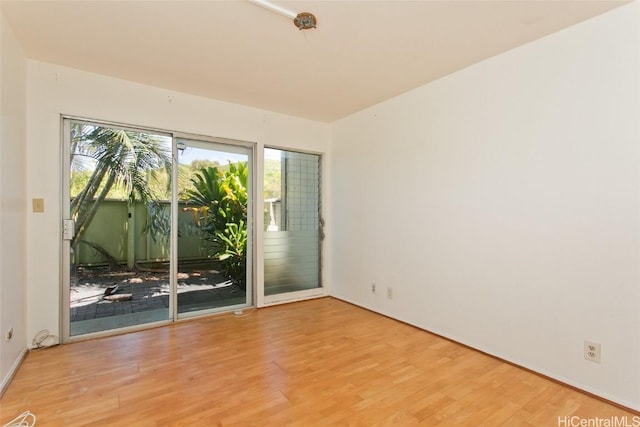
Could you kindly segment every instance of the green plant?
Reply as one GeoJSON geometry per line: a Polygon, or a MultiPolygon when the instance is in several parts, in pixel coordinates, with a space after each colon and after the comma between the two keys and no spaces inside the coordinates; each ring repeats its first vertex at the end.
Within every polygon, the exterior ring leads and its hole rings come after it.
{"type": "Polygon", "coordinates": [[[157,200],[151,200],[147,205],[147,211],[148,215],[146,224],[142,227],[142,234],[149,234],[155,244],[158,242],[168,243],[171,233],[171,221],[170,206],[157,200]]]}
{"type": "Polygon", "coordinates": [[[216,237],[223,243],[222,247],[218,254],[218,259],[224,264],[226,274],[232,282],[239,285],[242,289],[246,289],[246,260],[247,238],[247,228],[245,222],[240,219],[239,223],[228,223],[224,231],[216,233],[216,237]]]}
{"type": "Polygon", "coordinates": [[[197,171],[191,181],[193,188],[186,190],[187,204],[192,206],[184,208],[193,212],[196,225],[202,232],[204,241],[211,256],[220,262],[220,270],[231,281],[242,288],[246,289],[246,280],[247,222],[247,194],[248,168],[246,163],[230,163],[226,169],[215,167],[206,167],[197,171]]]}
{"type": "Polygon", "coordinates": [[[113,191],[118,190],[124,194],[132,204],[138,201],[147,204],[158,199],[148,184],[156,178],[159,172],[164,171],[164,176],[170,176],[171,166],[171,156],[167,145],[158,136],[119,129],[73,123],[71,130],[71,155],[72,181],[77,188],[81,185],[76,176],[81,174],[83,186],[73,198],[70,204],[71,217],[75,220],[75,234],[71,241],[72,248],[76,246],[96,214],[101,204],[113,191]]]}

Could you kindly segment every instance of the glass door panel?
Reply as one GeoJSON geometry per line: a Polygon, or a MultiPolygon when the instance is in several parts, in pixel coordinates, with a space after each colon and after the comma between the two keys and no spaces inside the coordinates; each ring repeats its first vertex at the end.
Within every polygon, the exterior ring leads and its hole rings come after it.
{"type": "Polygon", "coordinates": [[[252,148],[215,142],[176,139],[178,157],[177,180],[178,194],[177,217],[177,270],[176,274],[177,308],[178,315],[183,317],[210,312],[246,307],[252,304],[251,217],[251,180],[252,148]]]}
{"type": "Polygon", "coordinates": [[[171,144],[171,137],[162,134],[121,128],[95,123],[65,120],[66,186],[63,206],[65,222],[64,258],[68,268],[64,268],[65,298],[65,338],[170,319],[171,308],[169,267],[170,259],[171,144]]]}
{"type": "Polygon", "coordinates": [[[64,132],[63,257],[63,337],[65,341],[89,334],[102,333],[107,334],[116,329],[132,330],[151,323],[168,323],[182,317],[243,308],[253,304],[252,182],[253,146],[245,143],[211,142],[176,138],[170,134],[72,119],[63,119],[64,132]]]}
{"type": "Polygon", "coordinates": [[[323,236],[320,200],[320,188],[321,156],[312,154],[265,148],[265,158],[264,195],[265,199],[264,268],[265,296],[315,289],[321,287],[321,244],[323,236]]]}

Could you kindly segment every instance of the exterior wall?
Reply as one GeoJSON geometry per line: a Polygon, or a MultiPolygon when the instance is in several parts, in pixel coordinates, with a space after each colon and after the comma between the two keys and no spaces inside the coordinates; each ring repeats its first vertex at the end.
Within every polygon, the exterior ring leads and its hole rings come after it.
{"type": "MultiPolygon", "coordinates": [[[[87,228],[82,240],[98,244],[106,250],[120,263],[127,263],[129,254],[128,249],[128,202],[120,200],[105,200],[99,207],[95,217],[87,228]]],[[[170,256],[169,241],[158,236],[155,241],[144,229],[148,219],[148,211],[145,204],[133,204],[132,214],[134,218],[132,231],[135,243],[133,261],[140,262],[168,261],[170,256]]],[[[189,259],[204,259],[208,256],[201,244],[200,236],[195,226],[193,213],[181,211],[187,205],[180,202],[178,212],[178,227],[180,235],[178,242],[178,256],[180,260],[189,259]]],[[[99,252],[80,243],[74,255],[75,265],[88,265],[105,264],[106,260],[99,252]]],[[[167,201],[164,209],[168,216],[170,211],[170,205],[167,201]]]]}
{"type": "Polygon", "coordinates": [[[332,290],[336,296],[437,333],[638,410],[640,407],[640,132],[640,3],[635,2],[488,60],[338,121],[332,128],[332,290]],[[583,359],[583,340],[602,343],[602,364],[595,364],[583,359]],[[392,287],[392,299],[386,297],[386,287],[392,287]],[[370,292],[375,281],[378,292],[370,292]]]}

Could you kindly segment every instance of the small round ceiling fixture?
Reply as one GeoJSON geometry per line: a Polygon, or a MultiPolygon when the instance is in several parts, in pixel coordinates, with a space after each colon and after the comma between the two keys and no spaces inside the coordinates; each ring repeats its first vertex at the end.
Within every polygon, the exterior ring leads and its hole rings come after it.
{"type": "Polygon", "coordinates": [[[317,19],[312,13],[306,12],[296,13],[282,7],[274,4],[267,0],[248,0],[248,1],[271,11],[292,19],[295,26],[300,30],[304,30],[316,28],[317,23],[317,19]]]}
{"type": "Polygon", "coordinates": [[[300,30],[304,30],[309,29],[316,28],[317,20],[315,16],[311,13],[306,12],[302,12],[297,14],[297,16],[293,20],[295,26],[300,30]]]}

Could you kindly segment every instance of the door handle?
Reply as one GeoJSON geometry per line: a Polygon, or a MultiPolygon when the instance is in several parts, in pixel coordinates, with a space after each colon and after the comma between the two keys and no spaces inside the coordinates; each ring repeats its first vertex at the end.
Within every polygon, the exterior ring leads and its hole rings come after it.
{"type": "Polygon", "coordinates": [[[320,241],[323,241],[325,239],[325,235],[324,230],[325,222],[323,218],[321,217],[319,217],[319,237],[320,241]]]}
{"type": "Polygon", "coordinates": [[[75,234],[75,224],[74,220],[70,219],[64,219],[63,222],[63,227],[62,232],[63,236],[63,240],[72,240],[75,234]]]}

